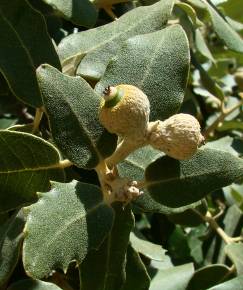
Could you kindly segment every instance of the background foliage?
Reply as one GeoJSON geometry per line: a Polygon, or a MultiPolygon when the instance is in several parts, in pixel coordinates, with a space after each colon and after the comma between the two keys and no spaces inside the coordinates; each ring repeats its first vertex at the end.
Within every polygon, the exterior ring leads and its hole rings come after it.
{"type": "Polygon", "coordinates": [[[243,133],[243,39],[242,0],[188,0],[184,1],[164,0],[159,1],[149,0],[0,0],[0,289],[50,290],[135,290],[243,290],[243,246],[242,242],[243,208],[243,133]],[[199,121],[207,143],[188,161],[177,161],[147,146],[132,153],[116,167],[120,176],[142,181],[144,193],[127,206],[115,201],[110,207],[103,199],[96,168],[116,149],[117,136],[109,133],[100,125],[97,113],[102,92],[106,86],[121,83],[133,84],[146,92],[151,104],[151,121],[165,119],[178,112],[193,114],[199,121]]]}

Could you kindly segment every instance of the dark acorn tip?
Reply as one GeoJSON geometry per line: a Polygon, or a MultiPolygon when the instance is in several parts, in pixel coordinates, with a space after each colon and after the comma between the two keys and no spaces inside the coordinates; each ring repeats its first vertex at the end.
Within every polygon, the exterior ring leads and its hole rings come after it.
{"type": "Polygon", "coordinates": [[[108,86],[104,89],[103,94],[107,96],[110,95],[111,92],[110,87],[111,86],[108,86]]]}

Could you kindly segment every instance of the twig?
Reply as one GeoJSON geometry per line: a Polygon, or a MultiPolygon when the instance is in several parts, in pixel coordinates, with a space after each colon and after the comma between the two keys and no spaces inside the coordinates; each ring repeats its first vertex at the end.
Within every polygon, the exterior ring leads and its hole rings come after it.
{"type": "Polygon", "coordinates": [[[114,20],[117,20],[118,19],[116,15],[112,10],[112,6],[104,6],[103,8],[108,15],[114,20]]]}
{"type": "Polygon", "coordinates": [[[210,225],[212,229],[214,229],[223,240],[226,244],[230,244],[235,242],[238,241],[239,241],[239,237],[235,238],[233,238],[227,235],[223,229],[219,226],[215,219],[208,210],[207,214],[205,216],[203,215],[198,211],[194,209],[193,210],[194,212],[198,214],[201,218],[203,220],[209,224],[210,225]]]}
{"type": "Polygon", "coordinates": [[[51,277],[50,281],[59,286],[64,290],[74,290],[69,284],[66,280],[64,275],[58,272],[55,272],[51,277]]]}
{"type": "Polygon", "coordinates": [[[110,204],[113,200],[112,201],[111,190],[112,190],[107,182],[107,178],[111,178],[112,172],[113,171],[110,171],[105,161],[104,161],[100,163],[99,163],[97,167],[95,169],[97,173],[100,184],[102,191],[104,199],[106,202],[106,203],[110,204]]]}
{"type": "Polygon", "coordinates": [[[58,163],[58,168],[62,168],[63,169],[68,167],[72,167],[70,166],[74,165],[70,160],[66,159],[61,161],[58,163]]]}
{"type": "Polygon", "coordinates": [[[146,141],[141,141],[135,142],[135,140],[134,139],[132,143],[129,139],[124,138],[122,142],[119,143],[114,153],[109,157],[106,160],[108,167],[111,168],[115,165],[124,160],[129,154],[137,149],[146,145],[145,142],[146,141]]]}
{"type": "Polygon", "coordinates": [[[229,115],[238,108],[243,105],[243,98],[241,101],[234,106],[228,109],[225,109],[224,105],[222,105],[221,112],[221,113],[217,119],[205,130],[203,135],[204,135],[205,138],[209,138],[207,137],[218,127],[219,123],[220,123],[229,115]]]}
{"type": "Polygon", "coordinates": [[[216,220],[223,215],[224,212],[226,207],[225,208],[224,202],[223,204],[220,200],[216,200],[216,202],[219,208],[219,212],[215,215],[214,216],[215,221],[216,220]]]}
{"type": "Polygon", "coordinates": [[[43,108],[37,108],[36,110],[35,117],[34,119],[32,132],[33,134],[38,130],[39,126],[40,123],[43,115],[43,108]]]}

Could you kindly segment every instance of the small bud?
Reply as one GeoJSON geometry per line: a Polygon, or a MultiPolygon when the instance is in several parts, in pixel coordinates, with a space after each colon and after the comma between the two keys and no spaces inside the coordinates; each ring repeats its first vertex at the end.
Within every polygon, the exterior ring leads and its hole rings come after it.
{"type": "Polygon", "coordinates": [[[201,134],[200,129],[200,125],[196,118],[188,114],[179,113],[173,116],[164,121],[165,122],[160,121],[154,122],[151,128],[151,132],[149,142],[154,148],[162,151],[171,157],[180,160],[190,159],[196,152],[199,146],[204,142],[204,138],[201,134]]]}
{"type": "Polygon", "coordinates": [[[141,90],[134,86],[122,84],[115,87],[110,86],[105,89],[99,112],[99,118],[100,122],[110,133],[114,133],[122,137],[126,137],[134,139],[141,139],[145,137],[149,120],[150,106],[149,101],[147,97],[141,90]]]}

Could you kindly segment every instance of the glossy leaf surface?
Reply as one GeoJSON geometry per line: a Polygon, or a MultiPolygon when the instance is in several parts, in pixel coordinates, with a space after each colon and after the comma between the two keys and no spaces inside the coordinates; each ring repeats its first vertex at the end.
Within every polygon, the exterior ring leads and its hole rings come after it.
{"type": "Polygon", "coordinates": [[[91,249],[97,249],[103,241],[110,230],[113,222],[113,210],[104,203],[100,189],[94,185],[73,181],[70,183],[52,183],[52,188],[50,192],[41,194],[41,199],[26,210],[29,212],[25,229],[25,237],[23,249],[23,261],[26,272],[33,278],[42,278],[49,275],[55,268],[60,268],[66,271],[70,262],[75,259],[80,264],[91,249]]]}
{"type": "Polygon", "coordinates": [[[110,62],[102,79],[96,86],[96,92],[101,93],[107,85],[127,84],[131,84],[136,86],[142,90],[149,98],[151,108],[150,117],[151,121],[165,119],[177,112],[183,100],[185,87],[186,86],[189,67],[189,52],[188,41],[185,33],[180,25],[174,25],[159,31],[143,35],[136,36],[127,40],[118,53],[110,62]]]}
{"type": "Polygon", "coordinates": [[[100,98],[85,80],[79,77],[71,77],[63,74],[51,66],[43,65],[37,70],[37,76],[42,94],[47,113],[49,117],[50,125],[55,143],[65,156],[77,166],[90,169],[95,167],[99,162],[112,153],[116,146],[117,135],[108,133],[101,125],[98,118],[98,110],[100,102],[100,98]]]}
{"type": "Polygon", "coordinates": [[[217,189],[230,184],[238,180],[243,177],[243,160],[223,151],[204,148],[206,149],[199,149],[198,151],[190,160],[180,161],[165,156],[155,161],[146,168],[146,182],[145,184],[151,196],[158,202],[167,206],[173,207],[177,207],[192,203],[205,197],[209,193],[217,189]]]}
{"type": "Polygon", "coordinates": [[[0,69],[7,81],[12,91],[19,99],[28,104],[35,107],[39,107],[42,105],[42,101],[36,78],[35,71],[38,66],[43,63],[49,63],[55,67],[60,68],[59,60],[51,40],[47,32],[44,19],[40,13],[39,13],[30,6],[26,0],[12,0],[10,5],[8,0],[1,0],[0,5],[0,36],[1,40],[0,53],[0,69]]]}
{"type": "Polygon", "coordinates": [[[64,178],[64,174],[62,169],[58,168],[60,159],[59,153],[54,146],[42,139],[33,135],[25,133],[1,130],[0,135],[0,212],[8,211],[32,202],[36,201],[37,197],[35,192],[40,191],[48,190],[50,184],[48,180],[58,180],[62,181],[64,178]]]}

